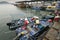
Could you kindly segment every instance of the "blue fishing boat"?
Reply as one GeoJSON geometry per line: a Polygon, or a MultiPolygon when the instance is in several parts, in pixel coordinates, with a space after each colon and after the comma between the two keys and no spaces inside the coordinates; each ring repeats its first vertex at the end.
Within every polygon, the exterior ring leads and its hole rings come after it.
{"type": "Polygon", "coordinates": [[[36,40],[37,38],[35,38],[43,34],[45,31],[48,31],[49,28],[49,24],[48,23],[46,23],[46,21],[40,20],[41,21],[41,24],[37,25],[34,27],[34,25],[29,25],[27,26],[28,30],[23,30],[23,31],[21,31],[22,29],[20,29],[20,31],[18,30],[19,31],[17,35],[20,34],[20,37],[18,38],[19,40],[24,40],[24,39],[29,40],[30,39],[30,40],[36,40]],[[22,37],[20,33],[23,32],[23,36],[22,37]],[[25,34],[25,32],[28,34],[25,34]],[[27,32],[29,30],[29,32],[27,32]],[[24,32],[24,31],[26,31],[24,32]],[[25,34],[25,35],[24,35],[25,34]],[[28,35],[29,34],[29,35],[28,35]]]}
{"type": "MultiPolygon", "coordinates": [[[[50,27],[50,25],[53,26],[50,24],[54,22],[50,22],[48,21],[50,17],[47,19],[48,18],[43,19],[39,19],[39,17],[35,16],[33,17],[28,17],[23,19],[13,20],[9,23],[6,24],[8,25],[10,30],[14,29],[16,33],[17,37],[13,40],[25,40],[23,39],[27,40],[31,39],[32,40],[36,40],[38,36],[42,35],[42,34],[50,29],[49,25],[50,27]]],[[[51,18],[52,18],[52,17],[51,16],[51,18]]]]}
{"type": "MultiPolygon", "coordinates": [[[[14,29],[15,31],[15,29],[20,27],[24,25],[24,19],[20,19],[16,20],[12,20],[11,22],[7,23],[8,27],[9,25],[9,29],[14,29]]],[[[52,19],[53,21],[54,17],[55,16],[49,15],[45,16],[43,16],[41,20],[46,21],[49,19],[52,19]]],[[[31,23],[35,23],[31,21],[31,18],[33,17],[27,17],[27,18],[30,24],[31,23]]]]}

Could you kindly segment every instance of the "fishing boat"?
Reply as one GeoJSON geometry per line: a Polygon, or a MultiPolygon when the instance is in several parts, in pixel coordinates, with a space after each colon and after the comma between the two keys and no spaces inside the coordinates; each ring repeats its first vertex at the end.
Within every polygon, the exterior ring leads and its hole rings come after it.
{"type": "MultiPolygon", "coordinates": [[[[9,26],[9,29],[15,29],[20,27],[24,25],[24,19],[19,19],[17,20],[13,20],[10,22],[6,24],[9,26]]],[[[46,15],[48,16],[43,16],[41,20],[46,20],[47,22],[48,19],[52,19],[53,21],[54,17],[53,15],[46,15]]],[[[28,22],[31,22],[31,18],[33,17],[28,17],[26,18],[30,21],[28,22]]]]}
{"type": "Polygon", "coordinates": [[[26,4],[22,3],[18,4],[17,3],[17,7],[24,8],[26,8],[26,4]]]}
{"type": "MultiPolygon", "coordinates": [[[[49,23],[46,20],[40,20],[40,22],[42,24],[37,25],[34,27],[34,25],[32,26],[32,25],[30,25],[26,27],[28,28],[29,32],[27,32],[30,35],[25,37],[31,37],[30,39],[31,39],[33,40],[36,39],[36,37],[40,36],[42,34],[49,29],[49,23]],[[36,27],[36,28],[35,27],[36,27]]],[[[27,38],[27,40],[30,40],[27,38]]],[[[22,39],[23,40],[23,38],[22,39]]],[[[20,40],[21,40],[21,39],[20,40]]]]}
{"type": "Polygon", "coordinates": [[[47,27],[44,27],[40,25],[40,29],[39,27],[40,30],[37,30],[33,28],[31,28],[31,30],[29,25],[28,28],[30,30],[25,30],[19,33],[18,33],[17,38],[14,39],[16,40],[35,40],[36,39],[37,40],[38,36],[42,35],[44,32],[48,33],[46,31],[50,30],[49,29],[48,25],[47,27]],[[22,35],[22,36],[21,37],[21,35],[22,35]]]}
{"type": "Polygon", "coordinates": [[[40,2],[32,2],[31,4],[31,8],[34,10],[40,10],[40,5],[38,5],[42,3],[40,2]]]}
{"type": "Polygon", "coordinates": [[[21,19],[15,20],[13,20],[9,23],[6,24],[8,25],[10,30],[14,29],[16,32],[16,36],[17,34],[16,38],[13,39],[16,40],[33,40],[37,39],[38,36],[42,35],[42,34],[50,29],[50,26],[52,26],[51,23],[53,23],[52,20],[49,19],[54,18],[52,17],[51,16],[47,18],[39,19],[39,17],[35,16],[33,17],[29,17],[21,19]],[[49,22],[49,20],[50,20],[50,21],[49,22]]]}
{"type": "Polygon", "coordinates": [[[57,2],[52,2],[52,4],[47,6],[46,10],[51,12],[52,11],[56,10],[56,6],[57,2]]]}

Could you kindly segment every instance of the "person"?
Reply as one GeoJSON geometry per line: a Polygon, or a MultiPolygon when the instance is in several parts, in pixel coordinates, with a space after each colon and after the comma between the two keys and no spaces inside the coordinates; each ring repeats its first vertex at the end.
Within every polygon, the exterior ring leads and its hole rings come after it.
{"type": "Polygon", "coordinates": [[[40,22],[38,18],[36,18],[35,23],[35,24],[39,24],[40,22]]]}
{"type": "Polygon", "coordinates": [[[40,23],[38,19],[36,20],[36,24],[39,24],[40,23]]]}
{"type": "Polygon", "coordinates": [[[31,17],[31,21],[34,21],[35,20],[34,16],[32,19],[31,17]]]}
{"type": "Polygon", "coordinates": [[[40,22],[39,21],[39,17],[35,16],[34,17],[34,22],[35,24],[39,24],[40,22]]]}
{"type": "Polygon", "coordinates": [[[57,23],[60,19],[60,17],[57,13],[57,17],[56,15],[54,19],[57,23]]]}
{"type": "Polygon", "coordinates": [[[19,33],[23,30],[20,28],[18,28],[15,30],[16,34],[17,36],[18,34],[19,33]]]}
{"type": "Polygon", "coordinates": [[[24,24],[26,27],[29,23],[28,19],[26,17],[25,19],[24,24]]]}

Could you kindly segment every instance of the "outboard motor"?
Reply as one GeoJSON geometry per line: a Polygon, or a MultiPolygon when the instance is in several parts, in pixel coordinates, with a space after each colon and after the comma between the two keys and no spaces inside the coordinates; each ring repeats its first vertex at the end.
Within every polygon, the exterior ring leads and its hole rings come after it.
{"type": "Polygon", "coordinates": [[[7,23],[7,27],[8,25],[10,30],[11,23],[7,23]]]}
{"type": "Polygon", "coordinates": [[[9,27],[14,26],[16,25],[13,23],[7,23],[7,27],[8,25],[10,30],[11,28],[9,27]]]}
{"type": "Polygon", "coordinates": [[[11,23],[7,23],[7,26],[11,26],[11,23]]]}
{"type": "Polygon", "coordinates": [[[15,26],[15,23],[7,23],[7,26],[15,26]]]}

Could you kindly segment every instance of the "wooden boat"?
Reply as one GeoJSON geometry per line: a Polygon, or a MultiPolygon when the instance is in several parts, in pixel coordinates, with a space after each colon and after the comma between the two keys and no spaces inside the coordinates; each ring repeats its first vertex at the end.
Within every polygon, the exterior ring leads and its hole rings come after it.
{"type": "Polygon", "coordinates": [[[21,8],[26,8],[26,5],[23,3],[16,5],[21,8]]]}

